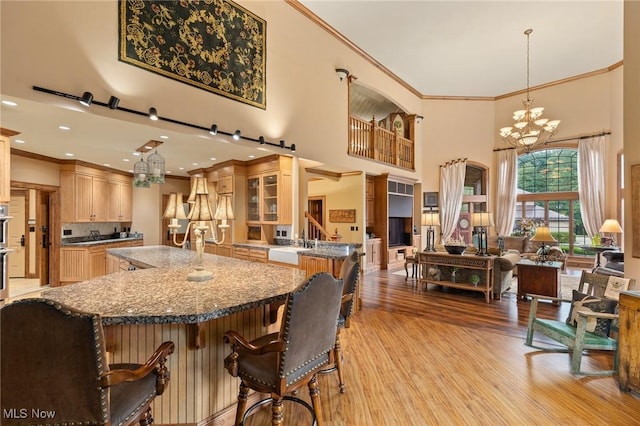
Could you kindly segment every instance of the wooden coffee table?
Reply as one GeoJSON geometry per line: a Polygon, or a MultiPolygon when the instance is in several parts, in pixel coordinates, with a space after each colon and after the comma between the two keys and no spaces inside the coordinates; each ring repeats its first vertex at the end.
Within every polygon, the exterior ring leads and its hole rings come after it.
{"type": "Polygon", "coordinates": [[[530,293],[539,295],[559,298],[561,289],[560,284],[560,278],[562,263],[549,261],[543,262],[537,262],[526,259],[524,259],[517,263],[518,297],[518,301],[521,299],[526,299],[526,294],[530,293]]]}

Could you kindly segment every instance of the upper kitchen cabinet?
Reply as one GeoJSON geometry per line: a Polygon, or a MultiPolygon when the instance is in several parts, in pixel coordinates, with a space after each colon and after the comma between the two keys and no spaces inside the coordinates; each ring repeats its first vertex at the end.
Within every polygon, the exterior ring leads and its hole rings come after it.
{"type": "Polygon", "coordinates": [[[10,138],[19,134],[19,132],[3,128],[0,128],[0,203],[10,203],[10,197],[10,138]]]}
{"type": "MultiPolygon", "coordinates": [[[[229,222],[230,228],[226,234],[223,246],[216,246],[214,254],[230,256],[232,252],[231,244],[237,241],[244,241],[246,238],[246,231],[244,223],[246,200],[246,162],[238,160],[229,160],[212,166],[208,168],[189,172],[195,174],[203,174],[207,179],[210,184],[210,197],[213,188],[218,195],[230,196],[235,219],[229,222]]],[[[215,207],[217,200],[211,199],[212,207],[215,207]]]]}
{"type": "Polygon", "coordinates": [[[60,171],[61,221],[66,223],[81,222],[126,222],[131,221],[132,187],[125,176],[81,165],[75,162],[63,163],[60,171]]]}
{"type": "Polygon", "coordinates": [[[275,224],[292,224],[293,213],[292,161],[291,157],[274,155],[266,158],[250,161],[247,170],[247,223],[275,224]]]}
{"type": "Polygon", "coordinates": [[[108,184],[109,190],[108,202],[107,221],[112,222],[132,222],[132,216],[133,184],[132,186],[131,179],[127,176],[122,176],[113,174],[109,180],[108,184]]]}

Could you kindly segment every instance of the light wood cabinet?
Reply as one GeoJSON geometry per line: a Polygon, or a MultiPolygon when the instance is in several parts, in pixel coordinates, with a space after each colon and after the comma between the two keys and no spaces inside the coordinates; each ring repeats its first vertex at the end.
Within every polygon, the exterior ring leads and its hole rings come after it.
{"type": "Polygon", "coordinates": [[[121,175],[80,165],[73,163],[66,163],[61,166],[60,178],[61,210],[61,222],[130,222],[132,218],[132,185],[126,176],[121,175]]]}
{"type": "Polygon", "coordinates": [[[631,391],[637,394],[640,393],[640,345],[637,344],[640,339],[640,296],[629,294],[621,294],[619,301],[619,341],[618,345],[619,367],[619,387],[624,391],[631,391]]]}
{"type": "Polygon", "coordinates": [[[4,128],[0,128],[0,203],[10,203],[10,179],[11,181],[10,172],[10,138],[19,134],[20,133],[4,128]]]}
{"type": "Polygon", "coordinates": [[[238,259],[244,260],[248,260],[263,263],[268,263],[268,249],[255,248],[245,247],[234,247],[234,257],[238,259]]]}
{"type": "Polygon", "coordinates": [[[329,258],[303,255],[299,255],[299,261],[300,263],[299,268],[305,271],[307,278],[316,273],[323,272],[327,272],[333,275],[337,278],[340,278],[340,272],[344,259],[329,258]]]}
{"type": "Polygon", "coordinates": [[[205,253],[221,256],[228,257],[233,257],[233,248],[231,245],[223,244],[219,245],[213,244],[205,244],[205,253]]]}
{"type": "Polygon", "coordinates": [[[268,161],[256,163],[248,167],[247,190],[247,223],[256,224],[292,224],[293,192],[293,187],[291,171],[291,158],[280,156],[268,161]]]}
{"type": "Polygon", "coordinates": [[[227,176],[223,176],[219,177],[218,182],[217,192],[220,194],[229,194],[233,193],[233,177],[234,176],[231,175],[227,176]]]}
{"type": "Polygon", "coordinates": [[[142,245],[142,240],[128,240],[130,241],[114,242],[81,247],[75,246],[69,247],[65,246],[60,249],[60,280],[61,284],[68,284],[86,280],[102,276],[106,274],[116,272],[122,269],[118,262],[118,258],[106,254],[107,249],[126,247],[130,247],[142,245]]]}
{"type": "Polygon", "coordinates": [[[118,181],[112,180],[107,183],[109,188],[108,195],[108,215],[107,220],[111,222],[132,222],[132,201],[133,187],[130,182],[118,181]]]}
{"type": "Polygon", "coordinates": [[[380,268],[382,256],[381,255],[382,246],[380,238],[374,238],[366,240],[366,253],[365,251],[366,259],[366,268],[375,270],[380,268]]]}

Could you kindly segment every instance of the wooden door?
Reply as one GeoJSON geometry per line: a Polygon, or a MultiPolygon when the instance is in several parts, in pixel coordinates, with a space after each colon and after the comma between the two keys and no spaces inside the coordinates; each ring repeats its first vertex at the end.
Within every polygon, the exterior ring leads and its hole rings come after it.
{"type": "Polygon", "coordinates": [[[36,209],[37,215],[36,226],[37,224],[36,233],[37,247],[36,261],[38,265],[38,272],[40,279],[40,285],[44,285],[49,284],[50,255],[51,237],[50,208],[50,196],[49,192],[43,191],[38,191],[38,204],[36,209]]]}
{"type": "Polygon", "coordinates": [[[26,205],[27,199],[26,192],[12,192],[9,207],[9,214],[12,218],[8,223],[8,248],[13,250],[8,257],[8,276],[11,278],[24,278],[26,273],[26,256],[27,252],[26,247],[27,236],[26,227],[26,205]]]}
{"type": "MultiPolygon", "coordinates": [[[[324,215],[324,197],[310,197],[308,201],[308,212],[322,227],[326,229],[324,215]]],[[[316,238],[323,239],[323,233],[319,230],[310,222],[309,225],[309,232],[308,239],[312,240],[316,238]]]]}

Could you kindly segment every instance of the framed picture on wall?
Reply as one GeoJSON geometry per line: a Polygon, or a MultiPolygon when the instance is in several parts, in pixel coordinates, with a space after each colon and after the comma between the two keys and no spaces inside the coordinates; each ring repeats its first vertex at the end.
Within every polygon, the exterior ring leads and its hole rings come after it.
{"type": "Polygon", "coordinates": [[[438,207],[438,192],[424,192],[423,195],[423,207],[427,208],[431,208],[438,207]]]}

